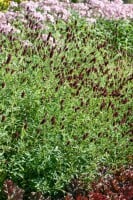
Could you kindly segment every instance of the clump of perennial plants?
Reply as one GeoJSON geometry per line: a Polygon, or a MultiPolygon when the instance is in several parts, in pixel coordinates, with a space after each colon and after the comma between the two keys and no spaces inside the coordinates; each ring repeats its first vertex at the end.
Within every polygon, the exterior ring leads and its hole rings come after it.
{"type": "MultiPolygon", "coordinates": [[[[10,199],[12,194],[14,199],[19,195],[26,200],[29,196],[33,199],[48,197],[52,199],[64,198],[66,191],[65,189],[74,176],[82,182],[89,185],[95,178],[99,176],[99,169],[101,165],[106,168],[104,175],[106,176],[122,166],[132,165],[132,84],[133,75],[131,70],[132,64],[132,30],[133,22],[125,20],[99,20],[94,24],[88,24],[85,20],[75,13],[67,20],[62,20],[57,17],[54,23],[43,23],[43,18],[46,15],[39,15],[35,12],[35,3],[33,6],[22,3],[25,11],[24,14],[16,11],[16,19],[14,22],[14,15],[10,13],[10,20],[5,14],[1,15],[5,21],[12,21],[11,25],[19,31],[12,34],[12,29],[7,32],[3,23],[0,35],[0,84],[1,88],[0,93],[0,132],[0,200],[4,200],[8,194],[10,199]]],[[[55,5],[54,9],[58,9],[55,5]]]]}

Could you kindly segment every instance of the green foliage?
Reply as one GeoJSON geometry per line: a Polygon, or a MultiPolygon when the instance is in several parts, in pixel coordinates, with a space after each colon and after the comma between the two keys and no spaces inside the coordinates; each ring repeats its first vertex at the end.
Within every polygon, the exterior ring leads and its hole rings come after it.
{"type": "Polygon", "coordinates": [[[77,1],[79,0],[73,0],[70,2],[75,3],[79,2],[77,1]]]}
{"type": "Polygon", "coordinates": [[[130,20],[120,20],[114,21],[116,20],[111,20],[111,23],[110,20],[99,20],[97,24],[95,29],[94,30],[96,37],[97,40],[99,40],[99,37],[102,37],[103,41],[105,38],[103,37],[106,37],[106,40],[109,41],[110,45],[112,45],[112,49],[113,48],[118,51],[123,51],[123,53],[132,55],[133,54],[133,50],[132,45],[133,47],[133,41],[132,32],[133,22],[130,20]]]}
{"type": "Polygon", "coordinates": [[[10,0],[0,0],[0,11],[3,11],[7,9],[10,3],[10,0]]]}
{"type": "Polygon", "coordinates": [[[133,1],[133,0],[123,0],[123,2],[127,4],[131,3],[132,5],[133,1]]]}
{"type": "MultiPolygon", "coordinates": [[[[131,31],[133,24],[122,21],[117,22],[111,21],[98,21],[97,24],[88,26],[84,19],[80,19],[76,16],[67,23],[60,21],[56,25],[50,25],[48,35],[54,37],[58,45],[54,47],[38,38],[38,33],[33,34],[33,30],[24,28],[20,23],[16,22],[22,31],[17,40],[13,40],[1,34],[0,45],[1,50],[0,59],[1,66],[0,71],[0,124],[0,180],[1,188],[5,179],[10,179],[24,189],[27,194],[33,191],[41,191],[45,194],[49,194],[55,196],[59,193],[64,193],[64,187],[71,179],[75,175],[88,182],[96,177],[100,166],[105,166],[112,170],[121,166],[133,162],[128,158],[132,155],[131,136],[132,114],[131,116],[132,104],[131,95],[132,95],[131,72],[131,45],[132,40],[131,31]],[[29,48],[23,47],[21,40],[27,40],[31,41],[33,46],[29,48]],[[117,39],[114,35],[114,24],[117,24],[117,39]],[[122,30],[124,26],[127,30],[122,30]]],[[[44,33],[40,31],[40,35],[44,33]]]]}

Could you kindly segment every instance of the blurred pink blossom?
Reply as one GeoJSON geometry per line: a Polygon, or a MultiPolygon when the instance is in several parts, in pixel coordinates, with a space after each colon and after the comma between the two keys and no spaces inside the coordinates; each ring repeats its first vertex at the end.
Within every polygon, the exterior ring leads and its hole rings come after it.
{"type": "Polygon", "coordinates": [[[69,0],[62,0],[62,2],[58,0],[38,0],[37,2],[31,1],[25,1],[20,3],[19,6],[16,3],[12,2],[7,12],[4,13],[0,12],[0,31],[5,33],[6,34],[13,31],[17,31],[13,27],[12,22],[17,20],[21,21],[26,28],[30,26],[33,30],[38,29],[44,29],[46,28],[44,24],[47,21],[54,23],[58,18],[62,18],[63,20],[67,21],[71,15],[71,11],[69,10],[74,10],[79,13],[80,17],[85,17],[88,23],[91,23],[96,21],[96,17],[101,17],[109,19],[121,19],[119,18],[125,19],[129,18],[133,19],[133,5],[131,4],[123,4],[123,0],[115,0],[110,2],[109,0],[89,0],[85,3],[72,3],[71,4],[69,0]],[[17,7],[18,6],[20,8],[19,11],[13,11],[13,7],[17,7]],[[31,27],[31,23],[33,23],[32,25],[31,27]],[[32,22],[34,21],[35,23],[32,22]]]}
{"type": "Polygon", "coordinates": [[[57,0],[52,1],[54,0],[46,0],[45,3],[46,5],[50,5],[59,4],[59,1],[57,0]]]}
{"type": "Polygon", "coordinates": [[[47,20],[53,23],[55,22],[55,20],[53,16],[49,14],[47,14],[46,17],[47,20]]]}
{"type": "Polygon", "coordinates": [[[21,41],[21,42],[24,48],[25,47],[32,47],[34,45],[28,40],[25,40],[21,41]]]}
{"type": "Polygon", "coordinates": [[[0,12],[0,20],[1,24],[6,24],[7,22],[7,21],[6,17],[4,13],[0,12]]]}
{"type": "Polygon", "coordinates": [[[38,22],[39,21],[43,21],[47,18],[39,12],[35,12],[37,11],[31,13],[31,17],[37,21],[38,22]]]}
{"type": "Polygon", "coordinates": [[[11,1],[10,4],[9,9],[16,8],[18,7],[18,3],[17,3],[13,1],[11,1]]]}
{"type": "Polygon", "coordinates": [[[38,3],[33,1],[29,1],[27,2],[26,0],[25,2],[21,2],[20,5],[20,7],[26,10],[33,11],[33,12],[37,10],[36,9],[38,8],[38,3]]]}
{"type": "Polygon", "coordinates": [[[13,32],[13,27],[9,24],[1,24],[0,27],[0,32],[4,33],[6,35],[12,32],[13,32]]]}

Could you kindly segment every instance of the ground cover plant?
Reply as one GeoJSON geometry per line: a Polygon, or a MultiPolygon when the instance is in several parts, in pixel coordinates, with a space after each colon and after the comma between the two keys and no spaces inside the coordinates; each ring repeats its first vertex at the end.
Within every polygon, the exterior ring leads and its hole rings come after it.
{"type": "MultiPolygon", "coordinates": [[[[75,199],[82,199],[82,196],[75,197],[71,191],[72,180],[79,180],[79,186],[83,182],[83,188],[91,191],[91,183],[96,177],[109,175],[114,172],[120,167],[132,165],[132,80],[133,76],[132,72],[133,38],[132,34],[133,22],[130,20],[117,20],[99,19],[95,24],[88,24],[84,18],[80,18],[78,14],[74,13],[67,21],[59,18],[53,24],[45,22],[45,29],[34,28],[37,21],[24,14],[25,23],[17,18],[11,22],[11,26],[20,31],[12,33],[12,28],[6,35],[2,28],[0,35],[0,83],[1,87],[0,94],[0,190],[0,196],[2,200],[7,199],[40,199],[45,197],[53,199],[65,198],[69,200],[70,196],[66,192],[72,194],[75,199]]],[[[107,198],[107,191],[105,187],[103,194],[100,195],[101,189],[97,188],[97,183],[95,183],[96,192],[93,187],[93,194],[89,197],[86,195],[85,199],[107,198]]],[[[128,176],[131,177],[131,168],[128,176]]],[[[130,178],[129,185],[131,184],[132,178],[130,178]]],[[[116,195],[113,199],[119,199],[116,195]]],[[[131,199],[132,193],[129,190],[131,199]]],[[[113,190],[110,187],[108,191],[113,190]]]]}

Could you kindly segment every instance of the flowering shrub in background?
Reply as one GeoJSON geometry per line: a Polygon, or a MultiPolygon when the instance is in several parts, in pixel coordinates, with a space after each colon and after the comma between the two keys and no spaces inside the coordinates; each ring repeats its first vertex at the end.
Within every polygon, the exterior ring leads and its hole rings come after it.
{"type": "Polygon", "coordinates": [[[104,17],[110,19],[120,19],[120,18],[124,19],[129,18],[133,18],[133,5],[128,5],[130,4],[126,5],[122,3],[124,2],[121,0],[116,0],[109,2],[111,1],[106,0],[100,1],[102,0],[90,0],[88,1],[91,5],[93,9],[94,7],[95,11],[94,14],[95,16],[99,16],[103,18],[104,17]]]}
{"type": "MultiPolygon", "coordinates": [[[[35,20],[36,22],[32,29],[45,29],[45,25],[47,21],[54,23],[58,19],[62,19],[66,21],[68,20],[71,15],[71,10],[78,12],[78,13],[81,17],[85,17],[85,18],[88,22],[89,23],[95,22],[98,16],[99,17],[110,19],[132,19],[133,17],[133,5],[126,5],[120,0],[116,0],[111,2],[107,0],[99,1],[101,0],[89,0],[88,2],[84,3],[79,3],[61,2],[57,0],[47,0],[45,1],[38,1],[36,2],[32,1],[28,1],[22,2],[18,4],[12,1],[7,12],[3,14],[4,13],[0,13],[0,19],[3,15],[3,19],[7,18],[8,22],[8,26],[5,22],[6,21],[1,19],[0,30],[0,31],[8,34],[9,32],[14,31],[14,27],[12,25],[12,30],[8,27],[10,23],[17,20],[18,19],[28,26],[30,22],[35,20]]],[[[6,1],[0,0],[2,2],[7,5],[10,1],[6,1]]]]}

